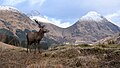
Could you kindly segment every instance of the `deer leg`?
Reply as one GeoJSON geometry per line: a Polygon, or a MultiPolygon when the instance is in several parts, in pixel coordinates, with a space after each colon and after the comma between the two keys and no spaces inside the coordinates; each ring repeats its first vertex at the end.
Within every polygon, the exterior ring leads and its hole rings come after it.
{"type": "Polygon", "coordinates": [[[34,51],[35,49],[34,53],[36,54],[36,43],[34,43],[34,51]]]}
{"type": "Polygon", "coordinates": [[[30,44],[29,49],[30,54],[32,52],[31,47],[33,45],[31,45],[30,44]]]}
{"type": "Polygon", "coordinates": [[[38,42],[38,46],[37,44],[38,50],[39,54],[40,53],[40,49],[39,40],[38,42]]]}
{"type": "Polygon", "coordinates": [[[27,54],[28,52],[29,44],[27,44],[27,54]]]}
{"type": "Polygon", "coordinates": [[[27,54],[28,52],[28,44],[27,46],[27,54]]]}
{"type": "Polygon", "coordinates": [[[31,47],[32,47],[32,43],[29,48],[30,54],[32,52],[31,47]]]}

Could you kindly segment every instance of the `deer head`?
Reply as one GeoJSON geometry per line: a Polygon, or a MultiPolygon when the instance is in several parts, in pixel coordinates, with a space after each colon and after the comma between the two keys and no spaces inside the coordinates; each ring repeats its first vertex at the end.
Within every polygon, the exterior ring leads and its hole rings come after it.
{"type": "Polygon", "coordinates": [[[40,29],[39,32],[46,33],[50,31],[44,27],[46,26],[44,25],[40,26],[42,25],[35,19],[33,20],[38,24],[40,29]]]}
{"type": "Polygon", "coordinates": [[[41,25],[39,32],[46,33],[48,33],[50,31],[44,27],[46,26],[44,24],[42,27],[41,25]]]}

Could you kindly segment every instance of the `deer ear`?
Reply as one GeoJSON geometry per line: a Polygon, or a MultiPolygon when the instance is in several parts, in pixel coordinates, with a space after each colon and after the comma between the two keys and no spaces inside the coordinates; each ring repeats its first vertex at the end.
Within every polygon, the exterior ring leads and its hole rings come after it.
{"type": "Polygon", "coordinates": [[[41,27],[44,28],[46,26],[44,25],[41,27]]]}

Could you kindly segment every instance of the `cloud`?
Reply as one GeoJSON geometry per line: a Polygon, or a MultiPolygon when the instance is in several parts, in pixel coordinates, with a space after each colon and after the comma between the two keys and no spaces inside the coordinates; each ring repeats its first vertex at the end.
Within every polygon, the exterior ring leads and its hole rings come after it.
{"type": "Polygon", "coordinates": [[[117,17],[119,17],[120,15],[120,10],[116,12],[111,14],[106,15],[105,17],[111,19],[117,17]]]}
{"type": "MultiPolygon", "coordinates": [[[[3,0],[2,3],[2,5],[7,5],[14,6],[24,2],[27,4],[28,2],[30,6],[34,6],[35,7],[37,5],[42,6],[43,4],[46,0],[3,0]]],[[[25,4],[24,5],[25,7],[25,4]]]]}
{"type": "Polygon", "coordinates": [[[29,3],[31,6],[36,5],[42,6],[43,4],[46,0],[29,0],[29,3]]]}
{"type": "Polygon", "coordinates": [[[50,18],[46,16],[43,16],[47,19],[50,20],[52,24],[56,25],[63,28],[66,28],[72,25],[70,22],[62,22],[62,20],[60,19],[50,18]]]}
{"type": "Polygon", "coordinates": [[[2,5],[7,5],[14,6],[25,1],[26,0],[4,0],[2,3],[2,5]]]}
{"type": "Polygon", "coordinates": [[[105,16],[108,20],[119,26],[120,26],[120,10],[117,11],[117,12],[109,14],[105,16]]]}
{"type": "Polygon", "coordinates": [[[69,27],[71,25],[70,22],[61,22],[61,20],[60,19],[56,19],[52,18],[51,20],[53,23],[54,24],[60,27],[65,28],[69,27]]]}

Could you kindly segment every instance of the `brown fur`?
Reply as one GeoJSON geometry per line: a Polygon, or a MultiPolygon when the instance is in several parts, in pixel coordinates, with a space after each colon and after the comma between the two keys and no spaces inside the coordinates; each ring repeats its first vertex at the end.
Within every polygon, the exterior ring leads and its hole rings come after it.
{"type": "MultiPolygon", "coordinates": [[[[36,51],[37,46],[41,40],[44,36],[45,32],[46,33],[50,31],[44,28],[46,26],[41,26],[39,23],[39,28],[41,29],[37,32],[32,32],[28,33],[26,37],[27,37],[27,53],[28,51],[29,46],[33,44],[34,42],[35,48],[36,51]]],[[[35,20],[35,22],[36,22],[36,21],[35,20]]],[[[37,23],[38,23],[38,22],[37,21],[37,23]]]]}

